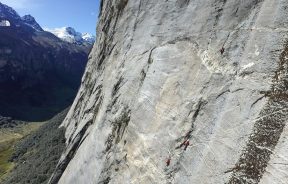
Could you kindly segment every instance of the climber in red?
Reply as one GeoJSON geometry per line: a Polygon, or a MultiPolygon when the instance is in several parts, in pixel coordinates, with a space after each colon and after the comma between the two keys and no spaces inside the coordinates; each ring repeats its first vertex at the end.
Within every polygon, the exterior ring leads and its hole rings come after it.
{"type": "Polygon", "coordinates": [[[181,143],[179,147],[182,148],[182,146],[186,146],[184,148],[185,151],[189,145],[190,144],[188,139],[187,139],[182,143],[181,143]]]}
{"type": "Polygon", "coordinates": [[[168,167],[169,166],[171,161],[171,157],[169,157],[166,161],[166,166],[168,167]]]}
{"type": "Polygon", "coordinates": [[[185,152],[187,148],[190,144],[189,140],[186,140],[184,144],[185,147],[184,148],[185,152]]]}
{"type": "Polygon", "coordinates": [[[220,50],[221,55],[223,55],[223,54],[225,50],[223,46],[220,50]]]}
{"type": "Polygon", "coordinates": [[[186,140],[183,142],[182,142],[178,148],[182,148],[183,144],[184,146],[186,142],[186,140]]]}

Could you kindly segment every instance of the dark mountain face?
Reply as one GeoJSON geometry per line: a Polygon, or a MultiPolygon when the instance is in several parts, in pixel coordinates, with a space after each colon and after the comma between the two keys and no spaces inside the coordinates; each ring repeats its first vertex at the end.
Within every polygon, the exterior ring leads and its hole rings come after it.
{"type": "Polygon", "coordinates": [[[66,107],[71,104],[80,84],[81,78],[85,67],[90,46],[77,45],[64,42],[52,34],[43,30],[31,15],[21,17],[11,8],[0,3],[0,96],[0,114],[4,116],[9,116],[19,119],[33,121],[44,120],[49,118],[56,113],[62,110],[66,107]]]}
{"type": "Polygon", "coordinates": [[[36,21],[34,17],[30,15],[26,15],[21,18],[24,23],[30,26],[38,31],[44,31],[41,27],[36,21]]]}

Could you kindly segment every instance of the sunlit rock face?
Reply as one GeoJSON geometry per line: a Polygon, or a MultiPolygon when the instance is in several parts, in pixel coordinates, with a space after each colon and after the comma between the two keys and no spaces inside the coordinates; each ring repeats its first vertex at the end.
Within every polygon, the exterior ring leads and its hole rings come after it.
{"type": "Polygon", "coordinates": [[[50,182],[63,184],[96,183],[134,184],[167,183],[179,184],[249,183],[287,183],[287,149],[288,149],[286,124],[288,119],[288,96],[287,92],[288,60],[287,32],[288,24],[288,1],[284,0],[216,0],[171,0],[167,1],[131,0],[102,0],[101,5],[101,12],[97,30],[97,40],[91,53],[82,84],[74,103],[62,125],[66,127],[67,147],[50,182]],[[188,139],[190,144],[186,146],[181,144],[188,139]],[[170,164],[166,163],[168,158],[172,158],[170,164]]]}

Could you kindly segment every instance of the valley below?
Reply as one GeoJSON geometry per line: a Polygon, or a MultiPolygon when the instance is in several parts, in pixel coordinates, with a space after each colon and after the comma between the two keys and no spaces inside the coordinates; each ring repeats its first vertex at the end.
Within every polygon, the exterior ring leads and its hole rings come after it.
{"type": "MultiPolygon", "coordinates": [[[[43,125],[45,123],[43,122],[31,122],[29,123],[25,122],[23,123],[15,124],[9,127],[5,127],[5,128],[1,127],[0,130],[0,182],[6,176],[8,172],[12,170],[15,165],[15,163],[11,162],[11,158],[15,149],[15,147],[19,141],[25,138],[25,137],[39,129],[39,127],[43,125]]],[[[8,123],[3,121],[1,121],[0,119],[0,123],[8,123]]]]}
{"type": "Polygon", "coordinates": [[[47,183],[57,164],[65,145],[64,128],[59,128],[59,126],[66,116],[68,108],[54,117],[50,120],[43,122],[20,122],[12,126],[0,129],[0,183],[7,184],[33,183],[34,184],[47,183]]]}

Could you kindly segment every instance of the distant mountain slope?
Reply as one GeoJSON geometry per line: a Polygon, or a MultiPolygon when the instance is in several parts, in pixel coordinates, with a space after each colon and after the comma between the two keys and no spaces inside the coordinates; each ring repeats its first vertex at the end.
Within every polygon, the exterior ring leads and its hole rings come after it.
{"type": "Polygon", "coordinates": [[[45,120],[70,105],[77,91],[86,63],[88,54],[92,45],[80,45],[68,43],[63,41],[51,33],[44,31],[31,15],[20,17],[12,8],[0,3],[0,93],[0,114],[4,116],[8,116],[19,119],[33,121],[45,120]]]}
{"type": "MultiPolygon", "coordinates": [[[[10,157],[8,157],[9,162],[8,163],[13,166],[8,173],[1,178],[1,171],[0,174],[0,183],[5,184],[24,184],[28,183],[33,184],[38,184],[47,183],[58,162],[58,161],[65,146],[65,128],[58,128],[61,123],[64,119],[68,111],[68,107],[67,109],[58,114],[50,120],[46,122],[36,131],[31,133],[26,137],[21,140],[14,143],[14,147],[10,151],[10,157]]],[[[34,128],[35,124],[30,123],[26,125],[34,128]]],[[[17,132],[17,126],[13,131],[17,132]]],[[[8,131],[5,128],[4,131],[8,131]]]]}

